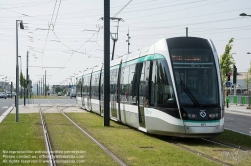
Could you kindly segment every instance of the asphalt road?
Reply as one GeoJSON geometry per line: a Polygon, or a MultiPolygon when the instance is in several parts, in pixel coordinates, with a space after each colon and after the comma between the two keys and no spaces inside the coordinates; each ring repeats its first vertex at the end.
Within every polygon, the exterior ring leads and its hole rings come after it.
{"type": "Polygon", "coordinates": [[[13,105],[15,101],[13,97],[13,99],[8,98],[6,99],[0,98],[0,115],[2,115],[7,109],[13,105]]]}
{"type": "Polygon", "coordinates": [[[241,113],[235,114],[229,113],[225,113],[225,123],[224,125],[226,129],[228,129],[239,132],[246,134],[251,136],[251,115],[247,113],[241,113]]]}

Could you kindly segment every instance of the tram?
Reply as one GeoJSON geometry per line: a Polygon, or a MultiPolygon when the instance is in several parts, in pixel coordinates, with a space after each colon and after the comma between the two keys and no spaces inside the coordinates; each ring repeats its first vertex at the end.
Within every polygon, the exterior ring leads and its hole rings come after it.
{"type": "MultiPolygon", "coordinates": [[[[161,40],[147,47],[114,60],[110,62],[110,119],[114,120],[133,127],[141,131],[152,134],[181,137],[192,137],[196,138],[209,137],[213,137],[223,132],[224,128],[224,111],[220,70],[218,56],[214,44],[210,39],[206,39],[194,37],[175,37],[161,40]]],[[[103,105],[104,100],[103,96],[103,66],[99,65],[85,72],[82,76],[77,78],[77,102],[80,107],[89,111],[94,112],[102,116],[104,112],[103,105]]]]}

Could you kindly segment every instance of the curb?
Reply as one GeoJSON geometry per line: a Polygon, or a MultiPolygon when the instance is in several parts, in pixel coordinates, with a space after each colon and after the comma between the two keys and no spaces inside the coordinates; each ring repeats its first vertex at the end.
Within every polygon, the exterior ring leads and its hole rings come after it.
{"type": "Polygon", "coordinates": [[[12,111],[14,107],[10,106],[12,107],[9,107],[0,117],[0,124],[3,120],[9,113],[10,112],[12,111]]]}

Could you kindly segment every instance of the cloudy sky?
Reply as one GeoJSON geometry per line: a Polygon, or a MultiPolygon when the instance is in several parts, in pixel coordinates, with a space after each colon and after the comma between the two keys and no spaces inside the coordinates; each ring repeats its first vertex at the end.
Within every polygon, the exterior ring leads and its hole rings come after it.
{"type": "MultiPolygon", "coordinates": [[[[103,21],[99,19],[103,16],[103,12],[104,0],[0,0],[0,63],[0,79],[5,80],[7,75],[7,81],[11,81],[15,82],[16,58],[16,20],[22,20],[25,26],[25,30],[18,29],[19,53],[21,62],[19,64],[24,74],[26,70],[26,60],[27,52],[29,52],[29,74],[34,83],[39,82],[46,71],[49,85],[59,84],[71,76],[78,76],[86,69],[94,66],[103,62],[103,21]]],[[[118,39],[115,50],[115,58],[128,53],[127,40],[128,29],[131,38],[129,51],[132,52],[154,43],[163,38],[185,36],[185,28],[188,27],[189,31],[189,36],[208,38],[212,39],[216,47],[219,56],[223,53],[226,45],[231,37],[235,38],[232,51],[236,64],[238,71],[246,71],[250,66],[251,54],[246,54],[251,51],[251,17],[240,17],[239,14],[244,13],[251,15],[251,0],[139,0],[110,0],[111,6],[111,15],[124,20],[119,22],[118,39]]],[[[111,21],[111,34],[116,32],[117,22],[111,21]]]]}

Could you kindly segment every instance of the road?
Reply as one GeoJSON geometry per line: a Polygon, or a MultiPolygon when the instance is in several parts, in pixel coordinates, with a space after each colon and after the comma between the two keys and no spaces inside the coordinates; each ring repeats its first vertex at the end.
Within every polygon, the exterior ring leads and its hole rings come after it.
{"type": "Polygon", "coordinates": [[[14,105],[15,100],[13,99],[8,98],[6,99],[0,98],[0,115],[2,115],[7,109],[13,105],[14,105]]]}
{"type": "Polygon", "coordinates": [[[231,129],[231,130],[240,132],[251,136],[251,115],[248,113],[225,113],[225,123],[224,125],[226,129],[231,129]]]}

